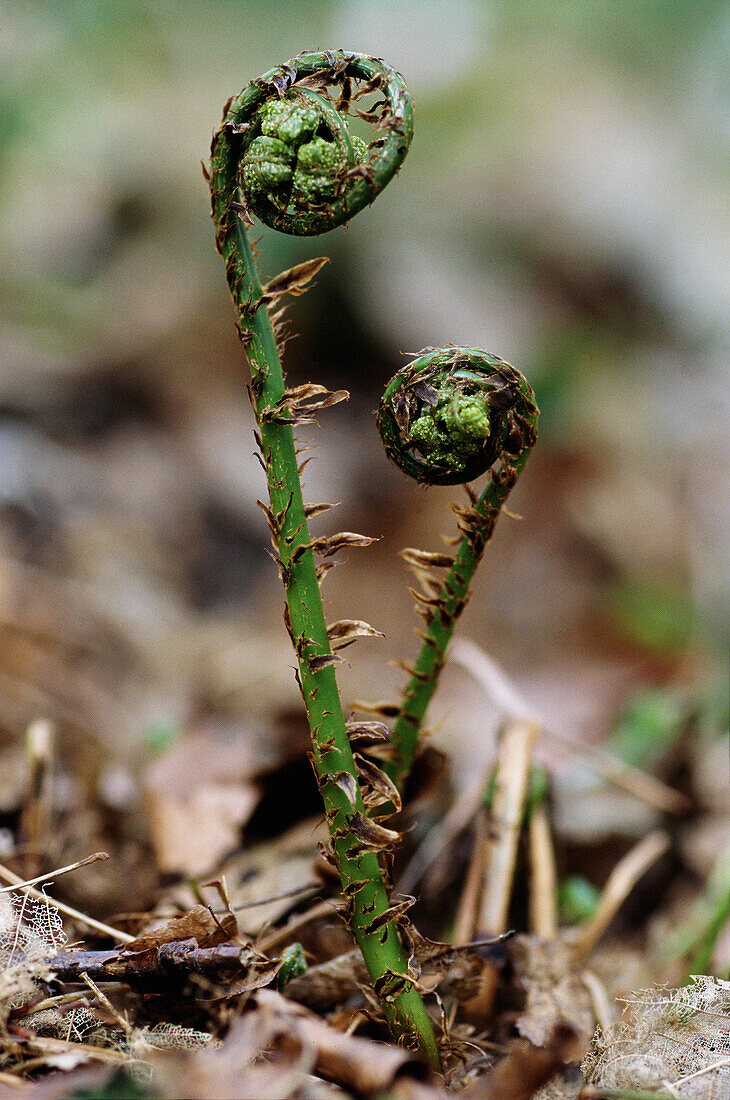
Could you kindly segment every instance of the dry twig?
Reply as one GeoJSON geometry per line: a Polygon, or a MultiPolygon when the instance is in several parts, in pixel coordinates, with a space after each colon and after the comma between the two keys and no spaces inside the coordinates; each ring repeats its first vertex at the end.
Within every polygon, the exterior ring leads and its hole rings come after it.
{"type": "Polygon", "coordinates": [[[506,931],[509,902],[512,890],[519,838],[528,786],[533,746],[539,730],[536,722],[512,721],[506,724],[501,735],[492,821],[496,832],[495,840],[487,839],[488,850],[486,878],[480,910],[478,928],[493,934],[500,934],[506,931]]]}
{"type": "Polygon", "coordinates": [[[585,958],[596,946],[626,898],[639,880],[646,872],[670,847],[670,839],[667,833],[661,830],[655,830],[632,848],[614,867],[602,892],[597,908],[590,920],[584,925],[574,946],[574,956],[576,960],[585,958]]]}
{"type": "Polygon", "coordinates": [[[530,817],[528,828],[530,872],[529,914],[531,931],[546,939],[555,939],[558,930],[557,885],[557,871],[548,810],[545,804],[533,807],[530,817]]]}

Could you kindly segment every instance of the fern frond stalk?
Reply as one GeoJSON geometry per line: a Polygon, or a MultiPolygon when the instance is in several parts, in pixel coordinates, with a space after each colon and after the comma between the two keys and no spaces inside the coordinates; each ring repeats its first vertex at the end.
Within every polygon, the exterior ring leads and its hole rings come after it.
{"type": "Polygon", "coordinates": [[[313,540],[309,533],[292,428],[300,416],[299,392],[287,391],[269,309],[271,294],[265,295],[256,270],[246,226],[252,211],[278,229],[298,235],[315,234],[334,227],[371,202],[396,171],[409,145],[413,111],[402,78],[381,62],[359,55],[328,52],[301,56],[254,81],[226,108],[222,126],[213,137],[210,180],[217,246],[224,262],[250,369],[252,398],[269,492],[268,521],[287,600],[287,624],[297,656],[299,679],[312,735],[312,761],[323,800],[331,844],[331,856],[339,874],[345,901],[344,915],[361,950],[371,980],[394,1035],[420,1047],[434,1067],[440,1062],[432,1025],[411,975],[397,925],[404,906],[391,906],[378,857],[398,836],[369,819],[345,722],[333,666],[339,659],[333,651],[323,610],[314,553],[329,540],[313,540]],[[384,92],[387,101],[369,148],[357,151],[327,92],[328,85],[340,86],[342,100],[354,80],[366,81],[384,92]],[[322,127],[329,128],[330,140],[321,138],[322,127]]]}
{"type": "Polygon", "coordinates": [[[487,472],[487,481],[478,496],[469,490],[469,506],[454,506],[462,536],[454,557],[410,551],[403,552],[425,583],[426,592],[415,592],[426,624],[422,647],[405,689],[391,739],[392,758],[383,768],[401,791],[412,768],[426,711],[435,691],[455,625],[470,597],[473,578],[504,504],[524,468],[536,440],[538,411],[531,388],[519,371],[498,357],[474,348],[452,347],[428,351],[395,375],[387,387],[378,412],[378,426],[388,457],[410,476],[424,484],[463,484],[487,472]],[[439,579],[438,570],[447,569],[444,580],[439,579]]]}

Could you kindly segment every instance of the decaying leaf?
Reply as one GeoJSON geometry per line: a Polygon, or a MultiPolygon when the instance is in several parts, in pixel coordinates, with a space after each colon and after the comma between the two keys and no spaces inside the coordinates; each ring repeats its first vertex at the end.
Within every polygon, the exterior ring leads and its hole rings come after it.
{"type": "Polygon", "coordinates": [[[508,953],[514,967],[516,979],[526,992],[525,1006],[517,1021],[517,1028],[520,1034],[537,1046],[544,1046],[557,1027],[565,1025],[588,1042],[596,1025],[589,992],[575,968],[569,946],[560,940],[544,940],[536,936],[518,935],[513,938],[508,947],[508,953]]]}
{"type": "Polygon", "coordinates": [[[224,854],[236,848],[240,840],[240,830],[258,803],[258,790],[250,778],[254,765],[250,747],[243,738],[235,739],[205,732],[188,735],[150,765],[145,782],[145,807],[158,866],[164,873],[204,874],[210,871],[224,854]]]}
{"type": "Polygon", "coordinates": [[[219,999],[222,1000],[231,998],[263,988],[269,985],[277,975],[282,965],[282,959],[270,960],[248,948],[242,947],[240,951],[240,961],[248,966],[245,976],[226,986],[219,999]]]}
{"type": "MultiPolygon", "coordinates": [[[[305,890],[313,885],[312,863],[313,853],[318,841],[327,835],[326,825],[320,814],[317,818],[307,819],[286,832],[258,844],[250,844],[239,850],[225,863],[225,874],[230,892],[232,906],[237,910],[239,926],[247,934],[254,936],[264,928],[276,923],[295,904],[298,890],[305,890]],[[272,899],[264,905],[260,903],[265,899],[272,899]]],[[[162,903],[169,912],[169,906],[190,908],[196,900],[190,887],[180,884],[169,891],[162,903]]]]}
{"type": "Polygon", "coordinates": [[[586,1082],[586,1097],[650,1095],[668,1095],[686,1100],[723,1100],[730,1094],[730,981],[707,975],[694,975],[688,983],[678,988],[664,986],[638,991],[625,998],[622,1020],[607,1028],[597,1030],[581,1066],[586,1082]]]}
{"type": "MultiPolygon", "coordinates": [[[[430,940],[420,935],[411,924],[406,923],[402,929],[404,940],[409,946],[411,954],[409,965],[415,978],[425,988],[438,991],[446,1000],[462,1003],[474,995],[483,966],[483,959],[475,953],[474,945],[459,947],[430,940]]],[[[368,985],[368,975],[359,951],[352,951],[307,969],[305,974],[292,980],[286,987],[286,996],[317,1011],[329,1011],[350,998],[359,990],[368,985]]],[[[496,940],[494,952],[503,952],[500,941],[496,940]]],[[[403,904],[407,908],[412,901],[408,898],[403,904]]],[[[483,946],[482,953],[491,949],[483,946]]]]}
{"type": "Polygon", "coordinates": [[[230,940],[239,933],[234,913],[226,913],[217,918],[203,905],[197,904],[186,913],[167,921],[159,927],[152,929],[125,946],[125,952],[132,953],[142,952],[156,948],[166,943],[194,938],[200,947],[210,947],[230,940]]]}
{"type": "Polygon", "coordinates": [[[410,1075],[422,1081],[425,1071],[421,1061],[401,1047],[347,1034],[333,1028],[306,1009],[271,990],[259,990],[254,997],[254,1008],[235,1022],[223,1044],[216,1049],[192,1050],[183,1057],[158,1059],[156,1065],[167,1096],[189,1095],[262,1098],[303,1096],[320,1097],[330,1094],[314,1074],[341,1086],[331,1095],[369,1097],[387,1094],[396,1080],[406,1080],[410,1075]]]}
{"type": "Polygon", "coordinates": [[[563,1026],[552,1031],[548,1037],[546,1045],[539,1047],[523,1042],[518,1044],[483,1077],[470,1084],[461,1094],[467,1100],[530,1100],[535,1094],[565,1063],[580,1054],[580,1046],[570,1028],[563,1026]]]}

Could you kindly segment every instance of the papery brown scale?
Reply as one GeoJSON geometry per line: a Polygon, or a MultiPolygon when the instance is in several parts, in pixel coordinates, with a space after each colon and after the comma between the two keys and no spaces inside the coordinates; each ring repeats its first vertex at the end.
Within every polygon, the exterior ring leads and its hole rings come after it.
{"type": "Polygon", "coordinates": [[[295,639],[288,603],[284,603],[283,615],[285,626],[290,639],[293,645],[295,644],[295,639]]]}
{"type": "Polygon", "coordinates": [[[340,532],[336,534],[315,539],[308,545],[300,547],[300,549],[311,549],[315,553],[326,558],[344,548],[360,548],[369,546],[378,539],[351,532],[340,532]]]}
{"type": "Polygon", "coordinates": [[[322,841],[317,841],[317,849],[320,857],[327,866],[336,869],[336,863],[334,855],[331,848],[322,841]]]}
{"type": "Polygon", "coordinates": [[[354,807],[357,801],[358,790],[356,778],[348,772],[338,772],[340,773],[326,775],[322,780],[321,786],[327,783],[334,785],[343,792],[352,806],[354,807]]]}
{"type": "Polygon", "coordinates": [[[340,563],[332,560],[325,560],[327,561],[320,562],[316,564],[315,568],[317,580],[320,585],[326,575],[340,563]]]}
{"type": "Polygon", "coordinates": [[[399,551],[399,556],[409,565],[419,568],[450,568],[454,563],[454,557],[450,555],[424,551],[409,547],[399,551]]]}
{"type": "Polygon", "coordinates": [[[358,840],[363,850],[371,850],[375,851],[391,847],[399,841],[401,835],[398,831],[387,828],[374,822],[367,816],[358,811],[349,818],[348,825],[350,830],[358,840]]]}
{"type": "Polygon", "coordinates": [[[376,996],[386,1001],[391,1001],[399,995],[404,989],[408,983],[408,979],[403,975],[397,974],[392,971],[388,970],[375,982],[373,986],[376,996]]]}
{"type": "Polygon", "coordinates": [[[308,520],[324,513],[337,505],[336,503],[331,503],[324,502],[320,503],[305,504],[305,515],[308,520]]]}
{"type": "Polygon", "coordinates": [[[401,797],[395,784],[376,764],[359,753],[354,753],[354,759],[362,783],[364,787],[363,796],[367,807],[372,811],[379,805],[391,805],[394,810],[388,812],[388,816],[392,816],[392,812],[398,813],[402,808],[401,797]]]}
{"type": "Polygon", "coordinates": [[[276,549],[278,545],[278,538],[279,530],[276,525],[273,514],[269,506],[265,502],[260,499],[257,499],[256,504],[261,509],[265,516],[268,527],[274,543],[274,548],[276,549]]]}
{"type": "Polygon", "coordinates": [[[348,736],[352,744],[365,745],[386,743],[389,736],[388,728],[384,723],[353,720],[347,721],[346,726],[348,736]]]}
{"type": "Polygon", "coordinates": [[[438,595],[428,596],[409,586],[408,586],[407,590],[418,602],[425,607],[432,608],[430,607],[438,608],[440,604],[440,598],[438,595]]]}
{"type": "Polygon", "coordinates": [[[330,262],[328,257],[317,257],[299,264],[280,274],[264,286],[262,301],[267,304],[276,301],[284,295],[298,296],[306,292],[308,285],[321,269],[325,265],[330,262]]]}
{"type": "Polygon", "coordinates": [[[297,654],[300,658],[304,657],[306,649],[307,649],[317,644],[312,638],[302,634],[297,640],[296,638],[295,646],[297,654]]]}
{"type": "Polygon", "coordinates": [[[364,621],[347,619],[336,622],[327,626],[327,631],[333,650],[340,650],[354,643],[360,637],[386,637],[383,633],[364,621]]]}
{"type": "Polygon", "coordinates": [[[325,668],[341,662],[344,660],[337,654],[322,654],[324,655],[307,658],[308,666],[311,672],[315,673],[320,671],[325,668]]]}

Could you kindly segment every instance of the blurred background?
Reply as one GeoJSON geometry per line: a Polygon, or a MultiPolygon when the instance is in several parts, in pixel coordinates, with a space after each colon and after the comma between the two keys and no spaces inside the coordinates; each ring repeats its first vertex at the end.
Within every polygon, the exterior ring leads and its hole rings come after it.
{"type": "MultiPolygon", "coordinates": [[[[0,808],[8,824],[24,780],[23,732],[39,716],[55,722],[66,776],[55,798],[98,815],[87,828],[77,813],[73,833],[80,845],[106,815],[135,808],[154,754],[195,736],[207,769],[215,746],[238,744],[235,769],[224,752],[220,779],[250,793],[230,811],[235,833],[257,810],[263,773],[301,756],[306,739],[281,612],[282,597],[257,499],[266,489],[253,449],[245,363],[210,220],[208,191],[200,169],[225,100],[257,75],[306,49],[345,48],[383,56],[406,76],[416,102],[416,135],[398,180],[346,228],[307,242],[261,231],[263,276],[322,253],[332,258],[312,291],[289,307],[294,332],[284,363],[292,384],[312,380],[353,393],[307,434],[319,448],[305,475],[308,499],[342,502],[316,530],[357,530],[380,538],[374,549],[353,553],[324,585],[328,618],[363,617],[388,635],[351,648],[340,678],[344,699],[396,697],[402,675],[385,661],[415,653],[414,618],[398,548],[440,549],[439,532],[453,533],[452,489],[421,490],[388,465],[375,432],[374,414],[383,385],[411,351],[451,342],[485,347],[517,365],[534,385],[542,412],[539,444],[508,507],[522,518],[501,518],[460,629],[497,663],[529,704],[560,732],[595,740],[615,736],[618,716],[639,697],[662,728],[690,715],[697,729],[723,724],[728,601],[728,153],[730,12],[722,0],[564,0],[235,2],[228,0],[6,0],[0,7],[0,743],[4,774],[0,808]]],[[[434,743],[449,751],[456,786],[489,757],[498,713],[471,675],[453,662],[433,711],[434,743]]]]}

